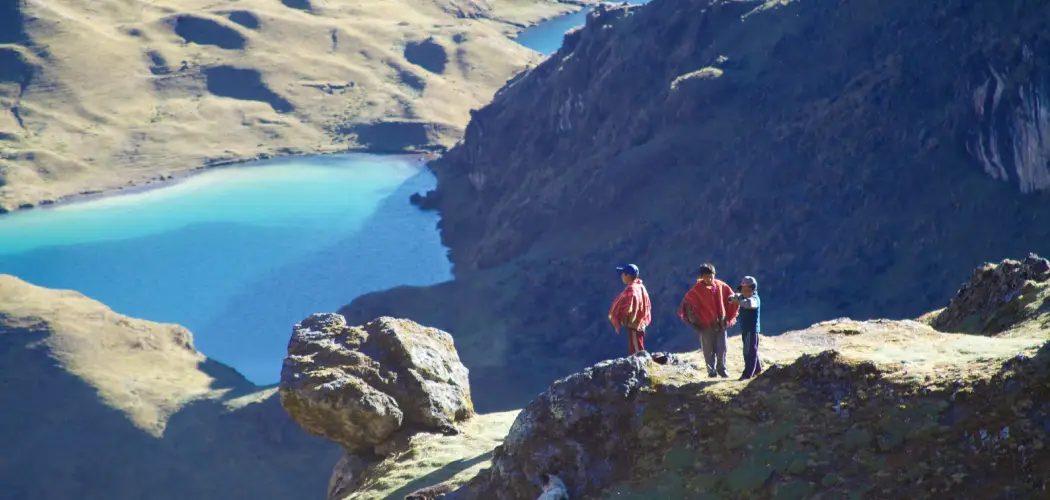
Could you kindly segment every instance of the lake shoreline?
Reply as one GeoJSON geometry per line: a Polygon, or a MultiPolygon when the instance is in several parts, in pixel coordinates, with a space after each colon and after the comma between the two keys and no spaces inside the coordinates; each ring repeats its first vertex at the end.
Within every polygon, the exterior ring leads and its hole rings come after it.
{"type": "MultiPolygon", "coordinates": [[[[198,174],[218,168],[227,168],[252,163],[311,156],[332,156],[346,154],[367,154],[408,158],[423,156],[426,162],[439,158],[446,148],[438,144],[425,144],[410,150],[391,151],[373,148],[349,148],[336,151],[296,151],[290,148],[283,148],[275,154],[265,153],[250,157],[215,159],[208,160],[195,167],[157,176],[149,179],[129,180],[126,185],[87,190],[50,199],[43,199],[35,203],[26,203],[9,208],[0,206],[0,217],[36,209],[40,210],[116,196],[140,193],[172,186],[198,174]]],[[[615,5],[619,3],[600,0],[559,0],[559,3],[574,7],[574,9],[527,23],[513,23],[506,21],[509,25],[516,27],[509,39],[514,40],[525,30],[569,15],[574,15],[602,4],[615,5]]]]}
{"type": "Polygon", "coordinates": [[[191,169],[183,170],[164,176],[159,176],[142,182],[128,181],[129,185],[112,188],[85,191],[56,198],[52,200],[44,200],[35,205],[25,204],[10,210],[0,207],[0,218],[32,210],[46,210],[63,206],[119,196],[143,193],[176,185],[198,175],[219,169],[240,167],[247,168],[276,161],[285,161],[309,157],[332,157],[355,154],[380,156],[397,159],[423,159],[423,164],[440,157],[440,147],[432,149],[419,149],[412,151],[387,152],[370,148],[352,148],[338,151],[283,154],[274,155],[262,154],[254,157],[218,160],[206,162],[191,169]]]}

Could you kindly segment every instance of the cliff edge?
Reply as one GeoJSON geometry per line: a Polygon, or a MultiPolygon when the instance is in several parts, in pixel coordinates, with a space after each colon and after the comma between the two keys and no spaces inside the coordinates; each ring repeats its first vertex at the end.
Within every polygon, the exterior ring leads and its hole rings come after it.
{"type": "MultiPolygon", "coordinates": [[[[913,320],[829,320],[775,337],[763,337],[761,351],[767,369],[750,382],[706,379],[698,354],[646,353],[605,361],[555,382],[518,414],[505,438],[491,453],[491,461],[471,481],[429,485],[413,498],[532,500],[545,489],[560,489],[571,498],[723,498],[727,499],[908,498],[1034,498],[1045,493],[1050,470],[1050,304],[1050,261],[1033,255],[1021,261],[1009,260],[979,267],[946,307],[913,320]]],[[[729,351],[739,359],[739,341],[729,351]]]]}
{"type": "Polygon", "coordinates": [[[395,290],[361,298],[342,311],[354,323],[380,315],[407,317],[453,332],[465,362],[473,369],[478,408],[508,408],[522,403],[551,379],[623,352],[600,316],[619,287],[611,269],[625,261],[639,263],[655,309],[647,342],[655,349],[683,350],[693,339],[673,314],[701,262],[712,261],[727,280],[756,275],[768,304],[767,334],[799,329],[826,317],[912,317],[944,305],[940,296],[976,263],[1050,245],[1048,178],[1047,102],[1050,43],[1044,35],[1050,4],[1032,0],[915,3],[907,0],[789,1],[656,0],[644,5],[596,8],[555,54],[505,85],[488,105],[472,113],[463,141],[430,165],[438,177],[438,189],[417,203],[440,211],[442,236],[454,264],[455,282],[428,288],[395,290]],[[495,377],[523,380],[517,399],[480,385],[495,377]],[[534,370],[515,372],[516,357],[542,360],[534,370]],[[482,303],[464,315],[462,304],[482,303]]]}

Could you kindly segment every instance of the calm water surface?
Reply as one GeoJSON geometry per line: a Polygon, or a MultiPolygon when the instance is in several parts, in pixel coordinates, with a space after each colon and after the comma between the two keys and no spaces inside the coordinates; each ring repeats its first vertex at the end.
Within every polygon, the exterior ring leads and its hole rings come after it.
{"type": "MultiPolygon", "coordinates": [[[[565,32],[585,24],[587,14],[594,8],[585,8],[585,9],[554,18],[523,30],[514,40],[526,47],[546,55],[551,54],[561,47],[565,32]]],[[[631,0],[627,2],[633,5],[646,4],[649,0],[631,0]]]]}
{"type": "Polygon", "coordinates": [[[436,230],[437,214],[420,211],[407,202],[409,195],[434,188],[435,178],[415,160],[366,155],[288,159],[206,172],[169,187],[0,217],[0,273],[11,274],[40,286],[78,290],[121,313],[150,320],[182,324],[194,332],[197,348],[212,358],[232,366],[255,383],[276,383],[292,326],[311,312],[333,311],[362,294],[401,285],[427,285],[451,279],[450,266],[436,230]]]}

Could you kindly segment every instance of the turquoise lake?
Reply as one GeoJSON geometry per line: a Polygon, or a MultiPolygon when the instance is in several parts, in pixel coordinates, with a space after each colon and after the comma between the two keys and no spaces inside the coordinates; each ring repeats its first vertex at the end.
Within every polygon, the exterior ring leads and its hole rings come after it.
{"type": "Polygon", "coordinates": [[[437,213],[421,211],[408,203],[409,195],[434,188],[436,178],[416,159],[367,155],[342,155],[275,160],[247,166],[214,169],[163,188],[0,216],[0,273],[11,274],[39,286],[76,290],[102,302],[120,313],[149,320],[182,324],[194,333],[196,347],[211,358],[229,365],[257,384],[277,383],[292,325],[312,313],[334,311],[361,294],[402,285],[427,285],[451,279],[450,265],[436,229],[437,213]]]}
{"type": "MultiPolygon", "coordinates": [[[[292,326],[311,313],[334,311],[362,294],[403,285],[428,285],[451,279],[451,267],[436,228],[438,214],[419,210],[408,203],[409,195],[433,189],[437,179],[415,159],[361,154],[283,159],[212,170],[160,188],[0,216],[0,271],[43,287],[75,290],[102,302],[120,313],[149,320],[182,324],[194,333],[196,347],[209,357],[234,368],[260,386],[277,382],[292,326]]],[[[547,55],[560,48],[565,31],[584,24],[589,8],[526,29],[514,40],[547,55]]]]}
{"type": "MultiPolygon", "coordinates": [[[[519,44],[546,55],[553,53],[562,45],[564,34],[574,28],[585,24],[587,15],[593,8],[589,7],[579,11],[554,18],[531,27],[525,29],[514,38],[519,44]]],[[[634,5],[646,4],[650,0],[631,0],[626,3],[634,5]]]]}

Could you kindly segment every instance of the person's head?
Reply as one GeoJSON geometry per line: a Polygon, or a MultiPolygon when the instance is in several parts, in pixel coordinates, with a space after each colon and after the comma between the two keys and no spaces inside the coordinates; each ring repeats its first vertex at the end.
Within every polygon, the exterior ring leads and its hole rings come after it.
{"type": "Polygon", "coordinates": [[[631,264],[626,264],[618,267],[616,269],[620,274],[624,284],[629,284],[639,277],[640,272],[638,266],[631,264]]]}
{"type": "Polygon", "coordinates": [[[740,293],[745,297],[750,297],[756,293],[758,285],[757,280],[753,277],[749,276],[745,276],[741,281],[739,288],[740,293]]]}
{"type": "Polygon", "coordinates": [[[715,278],[716,272],[715,266],[710,263],[705,263],[700,266],[700,268],[698,272],[700,281],[704,282],[704,283],[709,285],[713,284],[715,278]]]}

